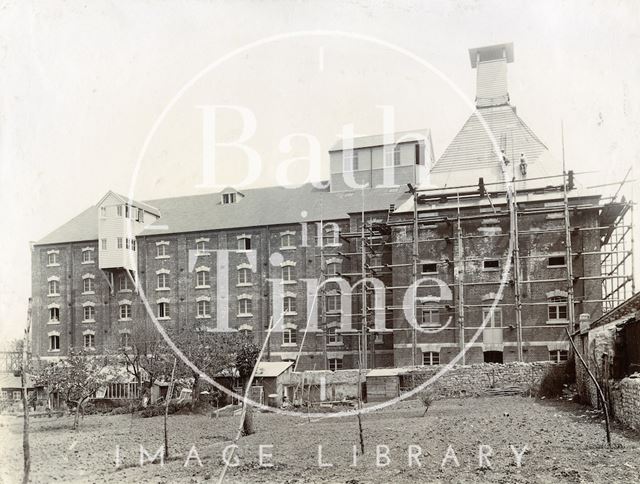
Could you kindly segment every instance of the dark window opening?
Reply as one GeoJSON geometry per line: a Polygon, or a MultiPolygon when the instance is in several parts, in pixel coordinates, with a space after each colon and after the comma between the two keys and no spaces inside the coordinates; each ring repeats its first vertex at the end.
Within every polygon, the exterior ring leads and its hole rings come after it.
{"type": "Polygon", "coordinates": [[[422,273],[436,273],[438,272],[437,263],[423,263],[422,266],[422,273]]]}
{"type": "Polygon", "coordinates": [[[484,260],[483,263],[483,268],[486,270],[496,270],[500,268],[500,261],[497,259],[491,259],[489,260],[484,260]]]}
{"type": "Polygon", "coordinates": [[[485,351],[484,354],[484,362],[487,363],[503,363],[503,352],[501,351],[485,351]]]}
{"type": "Polygon", "coordinates": [[[566,263],[565,256],[553,256],[548,258],[548,266],[551,267],[555,267],[566,266],[566,263]]]}

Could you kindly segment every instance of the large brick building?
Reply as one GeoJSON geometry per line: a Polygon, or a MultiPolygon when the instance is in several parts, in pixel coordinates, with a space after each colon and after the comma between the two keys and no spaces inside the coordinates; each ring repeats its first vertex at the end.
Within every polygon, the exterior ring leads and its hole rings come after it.
{"type": "Polygon", "coordinates": [[[218,193],[138,202],[113,192],[32,246],[33,352],[44,357],[64,356],[70,347],[82,346],[98,352],[130,343],[131,328],[152,320],[142,299],[146,300],[159,324],[174,328],[245,331],[263,343],[270,321],[279,323],[268,344],[269,360],[298,360],[298,369],[357,368],[359,355],[367,355],[363,365],[377,367],[462,362],[564,359],[568,348],[564,328],[582,312],[598,317],[603,304],[601,249],[609,227],[620,215],[618,206],[601,207],[599,194],[574,188],[574,179],[562,175],[562,166],[518,116],[508,97],[506,68],[513,59],[513,46],[507,44],[470,50],[471,66],[477,70],[477,108],[437,162],[433,160],[429,132],[358,138],[348,145],[340,142],[330,149],[331,175],[328,186],[276,187],[240,191],[230,188],[218,193]],[[370,283],[364,308],[357,283],[363,276],[380,280],[385,288],[376,292],[370,283]],[[421,278],[414,309],[406,290],[421,278]],[[415,314],[417,325],[409,325],[407,314],[415,314]],[[353,189],[354,183],[368,183],[368,188],[353,189]]]}

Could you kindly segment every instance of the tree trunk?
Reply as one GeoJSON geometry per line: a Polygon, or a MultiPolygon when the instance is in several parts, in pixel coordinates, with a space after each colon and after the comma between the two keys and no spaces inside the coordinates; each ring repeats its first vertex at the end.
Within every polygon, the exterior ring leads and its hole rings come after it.
{"type": "Polygon", "coordinates": [[[75,415],[74,419],[73,430],[78,430],[79,426],[80,406],[80,402],[78,402],[75,409],[75,415]]]}
{"type": "MultiPolygon", "coordinates": [[[[253,410],[251,405],[246,400],[244,403],[244,407],[243,434],[244,436],[252,435],[255,431],[253,419],[253,410]]],[[[250,382],[247,380],[244,385],[245,391],[245,396],[247,400],[250,398],[249,394],[249,390],[248,386],[250,382]]]]}
{"type": "Polygon", "coordinates": [[[199,401],[200,391],[200,378],[199,374],[194,374],[194,382],[192,390],[192,402],[195,403],[199,401]]]}

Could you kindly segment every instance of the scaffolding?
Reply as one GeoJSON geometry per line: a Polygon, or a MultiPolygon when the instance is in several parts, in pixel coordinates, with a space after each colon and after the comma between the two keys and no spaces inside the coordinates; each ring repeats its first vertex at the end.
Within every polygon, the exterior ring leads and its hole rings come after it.
{"type": "MultiPolygon", "coordinates": [[[[393,205],[386,221],[366,220],[363,212],[358,229],[340,236],[351,242],[352,251],[346,256],[352,258],[352,266],[360,262],[361,270],[341,275],[348,278],[387,277],[390,281],[392,271],[397,267],[411,268],[410,284],[385,286],[388,292],[406,291],[420,279],[420,244],[445,242],[447,255],[438,262],[453,267],[452,280],[447,283],[454,294],[455,304],[442,306],[445,315],[453,315],[456,319],[457,342],[463,354],[461,361],[464,365],[465,330],[476,330],[483,326],[468,324],[464,313],[471,308],[484,308],[486,304],[466,303],[465,290],[474,286],[497,287],[500,281],[477,281],[465,279],[466,263],[483,260],[465,249],[466,242],[479,238],[513,238],[511,250],[499,255],[500,260],[512,259],[509,284],[514,294],[513,301],[498,301],[496,307],[514,308],[517,360],[524,361],[522,311],[528,307],[549,306],[548,299],[522,299],[522,286],[555,283],[566,291],[566,319],[566,324],[572,331],[576,323],[576,306],[589,307],[604,312],[627,299],[635,289],[633,279],[633,202],[626,200],[589,194],[570,197],[570,192],[575,189],[573,171],[534,180],[556,180],[556,184],[541,187],[516,189],[520,182],[530,182],[534,179],[512,180],[511,197],[502,182],[484,184],[481,178],[478,185],[467,185],[442,189],[420,189],[409,184],[407,192],[413,200],[413,212],[410,217],[395,214],[393,205]],[[549,258],[548,252],[521,254],[520,250],[524,237],[557,233],[564,246],[564,274],[558,277],[522,278],[522,264],[530,260],[544,260],[549,258]],[[509,217],[509,233],[465,233],[464,224],[473,220],[502,219],[509,217]],[[408,244],[409,261],[378,264],[372,262],[383,250],[402,244],[408,244]],[[533,227],[520,231],[522,221],[535,216],[557,219],[562,224],[545,228],[533,227]],[[448,234],[436,237],[421,238],[421,227],[445,224],[449,229],[448,234]],[[555,193],[560,202],[547,204],[523,203],[530,195],[555,193]],[[599,235],[598,247],[573,247],[578,235],[589,235],[594,232],[599,235]],[[464,209],[463,202],[488,200],[491,209],[479,214],[464,209]],[[446,206],[455,216],[424,212],[418,206],[435,204],[446,206]],[[409,228],[412,233],[408,240],[397,240],[392,235],[393,230],[402,227],[409,228]],[[596,212],[597,225],[580,224],[580,213],[596,212]],[[602,297],[596,297],[584,284],[602,284],[602,297]],[[601,260],[601,270],[585,268],[585,261],[601,260]],[[583,265],[577,276],[574,270],[576,264],[583,265]]],[[[395,312],[405,309],[401,304],[386,305],[387,325],[391,322],[392,332],[411,331],[411,357],[414,365],[422,364],[418,359],[416,328],[395,312]]],[[[363,365],[367,364],[366,352],[371,342],[368,336],[372,331],[369,318],[372,308],[368,301],[366,284],[361,292],[353,294],[361,297],[362,321],[359,347],[364,349],[363,365]]],[[[527,329],[549,327],[545,323],[526,325],[527,329]]],[[[438,285],[420,285],[421,289],[438,285]]]]}

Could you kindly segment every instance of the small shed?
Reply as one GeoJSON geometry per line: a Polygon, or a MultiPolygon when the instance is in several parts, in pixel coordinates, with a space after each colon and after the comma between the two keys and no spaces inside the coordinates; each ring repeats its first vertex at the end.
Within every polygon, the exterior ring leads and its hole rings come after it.
{"type": "Polygon", "coordinates": [[[367,402],[377,402],[386,401],[400,396],[400,377],[401,369],[397,368],[381,368],[370,370],[366,377],[366,388],[367,402]]]}
{"type": "MultiPolygon", "coordinates": [[[[0,375],[0,407],[1,411],[21,411],[22,407],[22,384],[21,377],[12,373],[4,373],[0,375]]],[[[43,385],[37,384],[29,377],[27,377],[27,393],[30,404],[35,411],[37,405],[43,407],[46,402],[46,393],[43,385]]]]}
{"type": "Polygon", "coordinates": [[[289,361],[284,361],[280,362],[259,362],[255,376],[254,385],[262,388],[261,393],[261,400],[272,406],[278,406],[282,405],[284,390],[283,379],[283,375],[291,372],[293,362],[289,361]],[[269,398],[270,395],[275,397],[269,398]]]}

